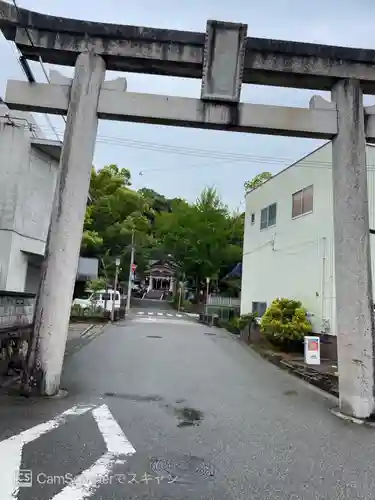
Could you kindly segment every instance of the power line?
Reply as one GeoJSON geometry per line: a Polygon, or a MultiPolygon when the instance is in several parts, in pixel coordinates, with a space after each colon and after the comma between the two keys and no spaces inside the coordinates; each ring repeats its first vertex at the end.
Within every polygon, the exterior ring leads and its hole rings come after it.
{"type": "MultiPolygon", "coordinates": [[[[212,159],[213,160],[223,160],[256,161],[270,163],[280,162],[285,163],[290,163],[296,161],[295,159],[282,157],[254,155],[243,153],[237,153],[229,151],[221,151],[193,148],[189,148],[182,146],[173,146],[166,144],[142,141],[126,139],[113,136],[107,136],[98,134],[97,138],[98,142],[130,148],[140,149],[144,149],[161,153],[177,155],[192,156],[212,159]]],[[[304,163],[314,165],[330,167],[331,163],[322,161],[318,162],[310,160],[304,160],[304,163]]]]}
{"type": "MultiPolygon", "coordinates": [[[[29,76],[26,71],[21,61],[23,56],[19,48],[17,47],[20,56],[19,59],[16,55],[17,60],[23,71],[27,79],[29,79],[29,76]]],[[[50,127],[54,133],[57,139],[60,140],[60,138],[54,127],[51,120],[47,114],[44,115],[50,127]]],[[[48,83],[50,83],[50,81],[44,66],[41,56],[39,56],[39,62],[41,66],[43,72],[46,78],[48,83]]],[[[28,38],[32,47],[35,48],[35,46],[27,27],[25,27],[25,31],[28,38]]],[[[14,6],[16,10],[19,17],[21,17],[21,12],[16,2],[16,0],[12,0],[14,6]]],[[[12,48],[13,53],[14,53],[12,44],[9,42],[12,48]]],[[[65,117],[62,117],[65,123],[65,117]]]]}
{"type": "MultiPolygon", "coordinates": [[[[211,150],[195,148],[189,148],[182,146],[173,146],[166,144],[142,141],[126,139],[113,136],[97,135],[97,142],[102,144],[113,145],[134,149],[148,150],[152,152],[164,154],[170,154],[187,157],[188,156],[201,158],[210,160],[210,166],[212,161],[222,163],[241,162],[288,166],[295,163],[295,159],[290,158],[254,155],[244,153],[222,152],[211,150]]],[[[332,169],[332,163],[330,162],[302,159],[301,164],[297,165],[300,168],[315,168],[332,169]]],[[[175,167],[168,168],[153,168],[144,170],[144,172],[151,172],[169,170],[175,170],[175,167]]],[[[199,168],[203,164],[190,165],[189,168],[199,168]]],[[[368,170],[374,170],[374,167],[368,165],[368,170]]]]}

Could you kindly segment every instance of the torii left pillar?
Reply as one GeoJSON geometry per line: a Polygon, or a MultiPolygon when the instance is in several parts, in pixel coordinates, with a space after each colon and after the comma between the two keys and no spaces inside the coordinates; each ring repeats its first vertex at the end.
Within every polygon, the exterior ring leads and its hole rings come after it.
{"type": "Polygon", "coordinates": [[[78,264],[85,212],[98,125],[97,109],[100,92],[105,75],[105,63],[101,56],[88,52],[78,55],[75,67],[75,72],[70,91],[70,98],[66,125],[50,226],[47,240],[41,280],[36,306],[34,329],[24,382],[30,387],[30,376],[35,380],[41,395],[52,396],[58,393],[59,389],[69,323],[72,299],[78,264]]]}

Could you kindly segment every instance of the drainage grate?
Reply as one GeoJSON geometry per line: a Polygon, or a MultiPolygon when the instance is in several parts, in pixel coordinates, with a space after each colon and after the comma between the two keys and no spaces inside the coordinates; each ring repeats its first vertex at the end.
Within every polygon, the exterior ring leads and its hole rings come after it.
{"type": "Polygon", "coordinates": [[[181,457],[173,457],[169,459],[165,458],[150,458],[150,467],[152,471],[160,476],[167,476],[174,479],[176,483],[188,483],[195,484],[200,480],[205,480],[213,478],[216,474],[216,471],[213,465],[206,462],[202,459],[194,456],[185,455],[181,457]]]}

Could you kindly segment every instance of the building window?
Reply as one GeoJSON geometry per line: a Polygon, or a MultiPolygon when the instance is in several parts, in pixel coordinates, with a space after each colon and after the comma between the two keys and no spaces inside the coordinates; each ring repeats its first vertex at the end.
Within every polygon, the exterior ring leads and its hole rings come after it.
{"type": "Polygon", "coordinates": [[[262,210],[261,213],[260,229],[262,230],[271,226],[275,226],[276,224],[276,203],[270,205],[262,210]]]}
{"type": "Polygon", "coordinates": [[[252,213],[251,216],[251,224],[253,225],[255,222],[255,213],[252,213]]]}
{"type": "Polygon", "coordinates": [[[292,195],[292,218],[294,218],[304,214],[312,212],[313,208],[313,186],[311,185],[297,192],[292,195]]]}
{"type": "Polygon", "coordinates": [[[252,313],[255,313],[257,317],[262,317],[266,311],[267,307],[267,303],[265,302],[252,302],[252,313]]]}

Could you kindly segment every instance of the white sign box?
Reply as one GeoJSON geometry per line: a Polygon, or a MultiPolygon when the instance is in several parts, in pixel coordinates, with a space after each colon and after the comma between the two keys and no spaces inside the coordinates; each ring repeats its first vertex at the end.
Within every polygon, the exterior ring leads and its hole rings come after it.
{"type": "Polygon", "coordinates": [[[304,344],[305,350],[304,348],[305,358],[305,363],[311,365],[320,365],[320,338],[317,336],[307,336],[304,338],[305,346],[304,344]]]}

